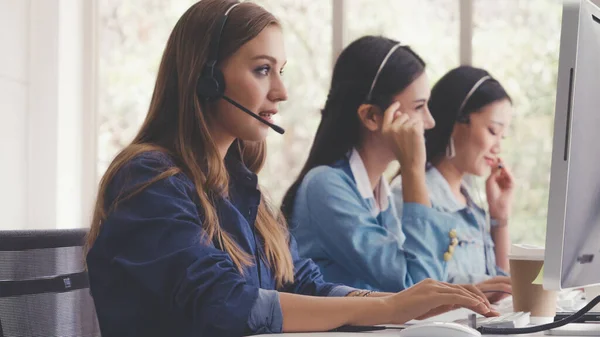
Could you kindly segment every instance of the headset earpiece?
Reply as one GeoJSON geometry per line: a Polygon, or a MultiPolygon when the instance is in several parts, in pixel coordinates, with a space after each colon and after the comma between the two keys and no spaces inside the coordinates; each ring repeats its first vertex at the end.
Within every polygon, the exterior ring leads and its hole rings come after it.
{"type": "Polygon", "coordinates": [[[198,81],[196,89],[198,97],[203,100],[208,101],[214,101],[222,97],[225,91],[225,83],[224,76],[221,70],[219,69],[214,65],[207,65],[204,69],[198,81]]]}
{"type": "Polygon", "coordinates": [[[197,82],[196,91],[198,98],[203,101],[214,101],[224,96],[225,88],[225,82],[223,74],[221,70],[217,68],[218,56],[221,36],[231,10],[241,3],[236,3],[229,7],[222,17],[216,24],[212,34],[211,41],[209,46],[207,62],[197,82]]]}

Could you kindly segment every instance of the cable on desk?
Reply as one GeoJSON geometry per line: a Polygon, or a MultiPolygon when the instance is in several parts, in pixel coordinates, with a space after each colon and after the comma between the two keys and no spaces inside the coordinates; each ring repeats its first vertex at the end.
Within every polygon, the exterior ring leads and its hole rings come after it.
{"type": "Polygon", "coordinates": [[[551,323],[534,326],[530,327],[518,328],[496,328],[480,327],[476,329],[482,334],[501,335],[506,335],[529,334],[548,330],[564,326],[568,324],[576,321],[582,317],[587,313],[599,303],[600,303],[600,296],[598,296],[592,300],[584,307],[580,310],[570,316],[555,322],[551,323]]]}

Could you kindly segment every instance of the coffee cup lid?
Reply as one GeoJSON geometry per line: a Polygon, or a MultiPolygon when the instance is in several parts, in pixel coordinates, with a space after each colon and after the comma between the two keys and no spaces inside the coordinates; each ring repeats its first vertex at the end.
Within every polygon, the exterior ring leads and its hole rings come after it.
{"type": "Polygon", "coordinates": [[[545,251],[544,247],[526,244],[512,244],[511,251],[509,255],[509,259],[518,260],[522,260],[543,261],[544,259],[544,251],[545,251]]]}

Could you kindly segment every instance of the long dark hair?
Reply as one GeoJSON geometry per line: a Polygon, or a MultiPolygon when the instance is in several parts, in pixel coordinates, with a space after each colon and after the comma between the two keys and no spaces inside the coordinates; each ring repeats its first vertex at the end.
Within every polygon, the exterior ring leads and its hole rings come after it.
{"type": "Polygon", "coordinates": [[[455,123],[468,123],[470,115],[479,111],[484,107],[494,102],[506,99],[512,102],[510,97],[501,84],[486,71],[482,69],[469,66],[460,66],[450,71],[441,78],[433,87],[428,105],[429,109],[436,123],[435,128],[425,131],[426,143],[427,162],[433,162],[445,154],[455,123]],[[471,91],[471,95],[467,98],[471,91]]]}
{"type": "MultiPolygon", "coordinates": [[[[90,230],[87,238],[86,252],[93,246],[103,222],[119,203],[161,179],[183,172],[194,182],[200,206],[204,213],[203,227],[210,241],[216,240],[229,255],[240,272],[247,266],[255,262],[252,257],[240,248],[233,237],[221,228],[213,196],[227,195],[229,177],[209,130],[208,121],[209,108],[198,99],[196,92],[196,83],[208,58],[210,39],[219,19],[238,0],[202,0],[191,6],[177,22],[167,42],[159,69],[148,113],[135,139],[116,156],[101,180],[90,230]],[[172,157],[177,164],[126,195],[121,195],[110,205],[104,204],[107,190],[117,173],[133,158],[144,152],[154,150],[163,151],[172,157]]],[[[263,199],[258,208],[256,227],[264,241],[267,259],[274,272],[278,287],[293,281],[293,262],[288,246],[288,232],[284,221],[267,206],[267,201],[263,199]]],[[[242,3],[230,13],[222,35],[219,56],[220,61],[227,59],[243,45],[258,35],[267,26],[280,24],[273,15],[261,7],[252,3],[242,3]]],[[[249,169],[256,173],[261,169],[266,154],[264,142],[247,142],[238,139],[229,150],[238,155],[249,169]]]]}
{"type": "Polygon", "coordinates": [[[333,71],[331,86],[325,106],[322,110],[322,118],[318,128],[307,160],[297,179],[287,192],[283,200],[281,208],[286,218],[290,220],[297,190],[306,174],[313,168],[323,165],[330,165],[345,156],[348,151],[359,144],[361,123],[357,113],[358,108],[364,103],[373,104],[383,109],[390,105],[394,96],[401,92],[423,73],[425,68],[425,63],[416,53],[406,46],[399,47],[391,54],[380,74],[372,91],[371,100],[366,99],[377,72],[383,60],[390,50],[400,42],[380,36],[364,36],[354,41],[344,49],[338,58],[333,71]]]}

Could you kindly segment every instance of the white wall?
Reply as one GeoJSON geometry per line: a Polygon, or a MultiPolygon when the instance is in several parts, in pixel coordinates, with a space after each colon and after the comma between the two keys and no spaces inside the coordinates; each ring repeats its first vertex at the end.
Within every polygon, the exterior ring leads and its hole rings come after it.
{"type": "Polygon", "coordinates": [[[27,148],[28,104],[29,78],[28,72],[30,0],[0,0],[0,56],[0,183],[0,213],[2,217],[0,221],[0,229],[23,225],[26,221],[27,213],[27,148]]]}
{"type": "Polygon", "coordinates": [[[72,228],[86,226],[95,180],[94,122],[91,95],[93,52],[93,0],[0,0],[0,159],[0,215],[0,229],[72,228]]]}

